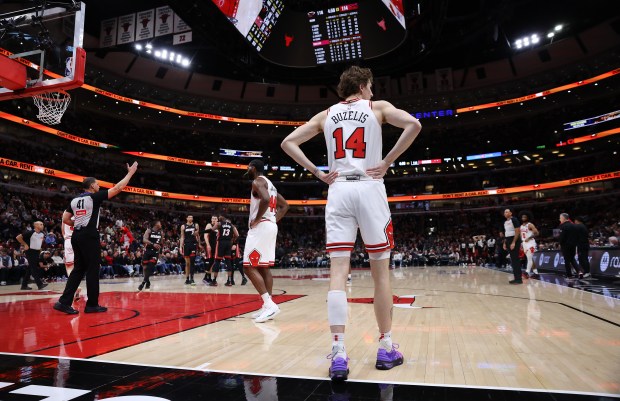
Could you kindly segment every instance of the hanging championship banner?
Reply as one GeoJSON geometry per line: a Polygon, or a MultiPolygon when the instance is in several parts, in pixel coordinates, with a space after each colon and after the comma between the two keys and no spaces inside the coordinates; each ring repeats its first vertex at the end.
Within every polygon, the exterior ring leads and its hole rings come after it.
{"type": "Polygon", "coordinates": [[[113,18],[111,19],[105,20],[101,22],[100,41],[100,48],[115,46],[117,37],[117,18],[113,18]]]}
{"type": "Polygon", "coordinates": [[[174,33],[176,33],[188,31],[191,29],[187,23],[185,23],[175,12],[174,17],[174,33]]]}
{"type": "Polygon", "coordinates": [[[164,6],[162,7],[156,8],[155,32],[155,36],[161,36],[173,33],[173,26],[174,14],[170,6],[164,6]]]}
{"type": "Polygon", "coordinates": [[[137,41],[149,39],[154,37],[155,15],[155,9],[137,12],[136,37],[137,41]]]}
{"type": "Polygon", "coordinates": [[[117,40],[117,44],[125,44],[130,43],[135,41],[135,24],[136,14],[132,13],[124,16],[119,17],[118,28],[117,40]]]}

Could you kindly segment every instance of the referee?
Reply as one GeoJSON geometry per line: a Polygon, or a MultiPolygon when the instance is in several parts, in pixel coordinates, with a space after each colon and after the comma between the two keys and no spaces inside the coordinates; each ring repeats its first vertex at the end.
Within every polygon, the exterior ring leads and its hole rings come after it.
{"type": "Polygon", "coordinates": [[[504,212],[504,216],[507,220],[504,222],[505,238],[505,242],[503,247],[510,255],[514,278],[515,279],[509,281],[510,284],[523,284],[522,277],[521,262],[519,256],[519,250],[521,246],[520,233],[520,224],[517,218],[513,216],[512,210],[508,208],[504,212]]]}
{"type": "Polygon", "coordinates": [[[74,252],[74,268],[69,277],[63,294],[55,304],[53,309],[69,314],[75,314],[80,313],[71,306],[77,289],[82,279],[86,276],[86,281],[88,298],[84,312],[89,313],[106,312],[107,308],[98,305],[99,291],[100,244],[98,228],[100,207],[103,201],[110,199],[119,194],[126,186],[136,171],[138,165],[135,161],[132,166],[127,165],[128,174],[111,189],[99,191],[99,185],[96,179],[92,177],[88,177],[83,180],[82,185],[84,192],[73,199],[63,214],[63,223],[74,227],[73,235],[71,241],[74,252]],[[75,215],[75,221],[70,220],[75,215]]]}
{"type": "Polygon", "coordinates": [[[35,230],[31,231],[27,231],[17,236],[16,238],[20,244],[24,247],[25,255],[28,261],[28,267],[25,271],[22,282],[21,289],[24,290],[31,290],[32,288],[28,287],[28,282],[31,275],[32,275],[39,290],[44,288],[48,285],[42,282],[40,277],[39,260],[41,249],[45,236],[43,232],[43,224],[41,221],[36,221],[33,225],[35,230]]]}

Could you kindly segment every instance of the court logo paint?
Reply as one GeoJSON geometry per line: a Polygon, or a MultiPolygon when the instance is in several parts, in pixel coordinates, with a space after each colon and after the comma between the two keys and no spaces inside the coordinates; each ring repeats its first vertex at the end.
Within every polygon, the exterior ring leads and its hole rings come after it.
{"type": "Polygon", "coordinates": [[[556,253],[554,260],[554,268],[557,267],[560,261],[560,254],[558,253],[556,253]]]}

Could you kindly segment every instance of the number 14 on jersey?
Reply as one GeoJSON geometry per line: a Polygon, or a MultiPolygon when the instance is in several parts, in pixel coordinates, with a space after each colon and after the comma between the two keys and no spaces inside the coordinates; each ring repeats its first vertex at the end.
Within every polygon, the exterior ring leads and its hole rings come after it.
{"type": "Polygon", "coordinates": [[[345,149],[353,150],[352,155],[355,158],[365,158],[366,154],[366,144],[364,136],[364,127],[357,127],[345,142],[343,136],[343,128],[338,128],[332,132],[333,137],[335,140],[335,151],[334,155],[335,159],[341,159],[346,157],[345,149]]]}

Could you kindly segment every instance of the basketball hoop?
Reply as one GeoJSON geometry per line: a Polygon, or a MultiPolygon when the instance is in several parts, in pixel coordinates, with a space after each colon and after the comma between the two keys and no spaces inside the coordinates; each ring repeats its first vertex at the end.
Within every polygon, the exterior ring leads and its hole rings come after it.
{"type": "Polygon", "coordinates": [[[55,125],[60,123],[61,119],[69,104],[71,99],[70,94],[62,90],[55,92],[46,92],[34,95],[33,98],[35,104],[39,110],[38,119],[42,122],[49,125],[55,125]]]}

